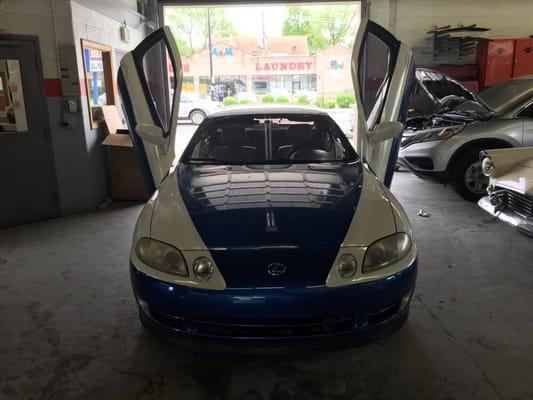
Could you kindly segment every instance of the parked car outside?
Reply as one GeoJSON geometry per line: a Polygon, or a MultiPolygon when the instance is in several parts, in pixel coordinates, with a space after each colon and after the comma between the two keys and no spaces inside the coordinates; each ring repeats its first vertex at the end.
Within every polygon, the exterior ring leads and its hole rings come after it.
{"type": "Polygon", "coordinates": [[[507,81],[489,88],[476,95],[473,100],[467,100],[437,113],[408,119],[400,149],[398,163],[414,172],[417,176],[431,178],[441,182],[451,182],[455,190],[465,199],[476,201],[485,194],[488,183],[487,177],[483,175],[479,158],[480,151],[488,149],[533,146],[533,76],[526,76],[507,81]]]}
{"type": "Polygon", "coordinates": [[[489,150],[482,153],[482,171],[489,178],[488,195],[479,200],[478,205],[483,209],[500,220],[517,228],[520,232],[533,237],[533,147],[526,148],[489,150]]]}
{"type": "MultiPolygon", "coordinates": [[[[164,124],[150,94],[136,89],[146,85],[146,76],[136,67],[152,46],[165,45],[173,65],[180,66],[179,52],[168,26],[157,30],[144,39],[137,48],[122,59],[118,81],[134,146],[139,155],[148,187],[154,194],[144,207],[137,221],[130,253],[130,275],[141,322],[152,330],[182,337],[244,342],[281,342],[331,338],[337,343],[352,344],[352,339],[385,334],[401,325],[407,318],[417,276],[417,251],[408,217],[399,203],[389,190],[397,148],[394,144],[402,133],[402,110],[408,96],[413,68],[412,51],[383,28],[367,20],[362,20],[355,44],[352,75],[356,77],[353,90],[366,96],[357,96],[359,153],[355,151],[338,126],[326,112],[317,108],[291,105],[262,105],[225,108],[206,115],[177,164],[174,145],[177,129],[176,123],[164,124]],[[378,78],[383,87],[368,84],[378,78]],[[366,61],[370,56],[373,61],[370,68],[366,61]]],[[[179,97],[181,71],[176,71],[175,98],[179,97]]],[[[174,120],[181,103],[173,102],[170,114],[174,120]]]]}
{"type": "Polygon", "coordinates": [[[206,117],[208,115],[219,107],[219,103],[216,102],[209,99],[201,99],[197,96],[193,94],[181,91],[179,113],[179,119],[191,120],[191,122],[197,125],[201,124],[206,117]]]}

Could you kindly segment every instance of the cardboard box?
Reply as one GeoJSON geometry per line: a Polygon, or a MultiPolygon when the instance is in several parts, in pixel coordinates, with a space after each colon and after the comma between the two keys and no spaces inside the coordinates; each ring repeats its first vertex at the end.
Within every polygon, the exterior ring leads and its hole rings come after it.
{"type": "Polygon", "coordinates": [[[115,106],[103,106],[102,110],[109,133],[102,143],[108,150],[108,161],[110,176],[110,197],[114,200],[139,201],[146,201],[150,196],[146,187],[143,175],[140,169],[137,155],[135,152],[128,130],[124,127],[117,110],[115,106]]]}

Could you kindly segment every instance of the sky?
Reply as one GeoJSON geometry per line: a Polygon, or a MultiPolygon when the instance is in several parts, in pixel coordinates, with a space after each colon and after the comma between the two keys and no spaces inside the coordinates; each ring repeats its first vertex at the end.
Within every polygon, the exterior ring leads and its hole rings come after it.
{"type": "Polygon", "coordinates": [[[231,21],[239,33],[252,36],[260,37],[262,30],[262,15],[264,12],[265,18],[265,29],[267,36],[281,36],[283,22],[287,14],[287,10],[285,6],[270,6],[266,7],[256,6],[233,6],[226,8],[225,14],[227,20],[231,21]]]}

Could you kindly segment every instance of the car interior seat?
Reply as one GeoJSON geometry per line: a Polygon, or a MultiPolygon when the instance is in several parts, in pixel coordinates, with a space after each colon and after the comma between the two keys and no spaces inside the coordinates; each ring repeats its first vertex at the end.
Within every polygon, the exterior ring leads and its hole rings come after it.
{"type": "Polygon", "coordinates": [[[229,125],[219,129],[217,138],[217,142],[211,152],[214,159],[233,162],[245,161],[243,162],[253,162],[257,160],[257,151],[255,147],[247,144],[247,136],[244,127],[240,126],[231,126],[229,125]]]}

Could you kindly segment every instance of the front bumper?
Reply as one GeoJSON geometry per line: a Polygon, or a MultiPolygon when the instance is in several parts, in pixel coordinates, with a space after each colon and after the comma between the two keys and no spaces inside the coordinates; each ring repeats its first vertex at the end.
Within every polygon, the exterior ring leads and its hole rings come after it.
{"type": "Polygon", "coordinates": [[[398,164],[409,170],[419,177],[429,179],[440,182],[445,182],[449,180],[449,175],[447,171],[447,157],[448,153],[447,148],[448,144],[447,141],[429,141],[427,142],[420,142],[414,143],[400,149],[398,160],[398,164]]]}
{"type": "Polygon", "coordinates": [[[484,210],[493,216],[506,223],[514,227],[521,232],[529,236],[533,237],[533,220],[529,218],[523,216],[511,210],[504,208],[500,210],[497,210],[497,206],[493,205],[490,200],[490,196],[485,196],[478,201],[478,205],[484,210]]]}
{"type": "Polygon", "coordinates": [[[434,171],[428,170],[418,169],[406,160],[407,159],[398,158],[397,163],[414,174],[418,177],[422,179],[426,179],[434,182],[446,184],[450,179],[450,174],[446,171],[434,171]]]}
{"type": "Polygon", "coordinates": [[[356,338],[368,334],[383,332],[405,320],[416,281],[417,265],[416,259],[407,269],[383,279],[366,283],[334,288],[324,286],[304,288],[278,289],[265,288],[235,289],[228,288],[221,291],[198,289],[175,285],[154,279],[137,270],[134,266],[130,266],[132,284],[143,322],[160,333],[187,338],[217,339],[223,341],[258,342],[274,342],[312,339],[343,336],[356,338]]]}

